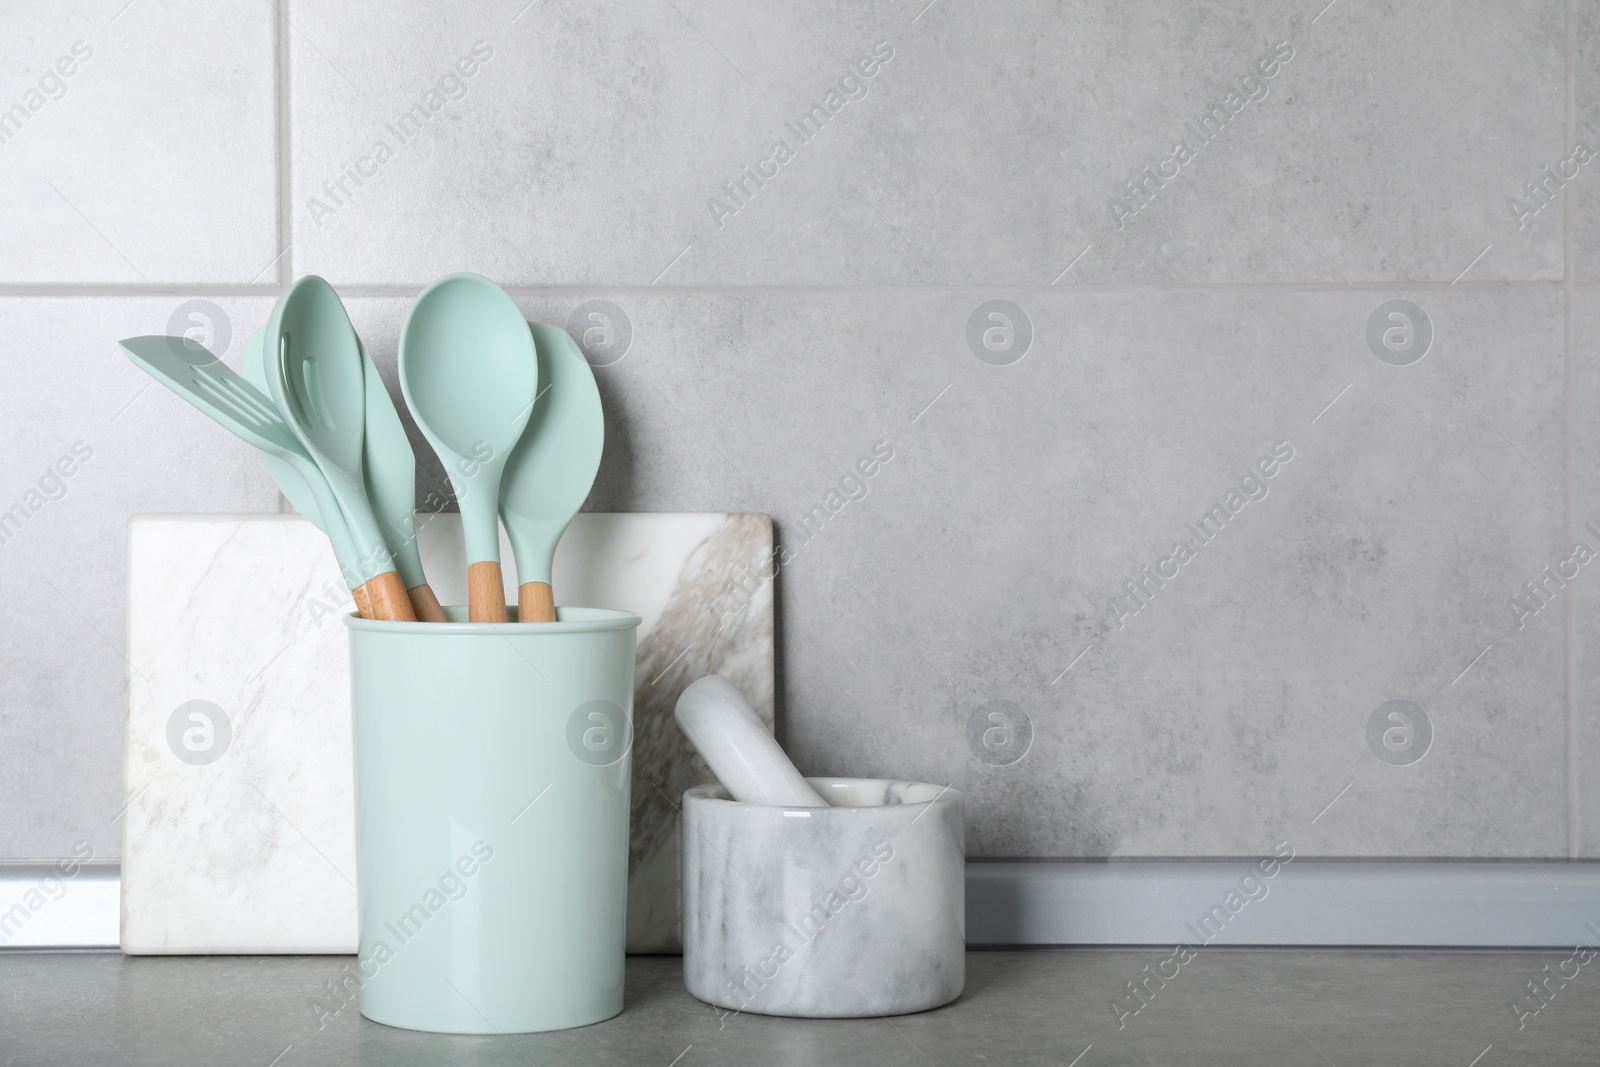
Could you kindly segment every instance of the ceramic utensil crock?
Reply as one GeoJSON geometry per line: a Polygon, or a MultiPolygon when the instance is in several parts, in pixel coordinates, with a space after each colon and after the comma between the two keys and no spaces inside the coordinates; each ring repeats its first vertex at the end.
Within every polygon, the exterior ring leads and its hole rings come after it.
{"type": "Polygon", "coordinates": [[[485,1034],[542,1031],[585,1025],[611,1017],[622,1010],[635,631],[641,620],[630,612],[561,607],[556,622],[533,626],[464,623],[464,608],[446,608],[452,626],[349,618],[354,747],[362,1015],[381,1023],[418,1030],[485,1034]]]}

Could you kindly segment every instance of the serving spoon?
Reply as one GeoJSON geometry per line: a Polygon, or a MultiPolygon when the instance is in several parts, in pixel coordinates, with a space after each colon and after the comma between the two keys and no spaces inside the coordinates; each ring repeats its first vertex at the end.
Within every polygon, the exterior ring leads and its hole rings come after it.
{"type": "Polygon", "coordinates": [[[363,457],[366,489],[418,621],[443,623],[449,621],[425,576],[417,541],[415,495],[415,456],[392,400],[372,360],[363,347],[366,427],[363,457]]]}
{"type": "Polygon", "coordinates": [[[604,417],[592,367],[567,332],[545,324],[529,323],[537,349],[540,389],[524,433],[512,451],[499,488],[499,508],[515,557],[518,585],[518,618],[520,622],[550,622],[556,620],[551,582],[552,562],[559,540],[592,489],[604,445],[604,417]]]}
{"type": "Polygon", "coordinates": [[[498,501],[501,480],[509,455],[521,437],[535,403],[539,369],[532,335],[521,311],[508,294],[491,280],[470,272],[445,276],[424,289],[409,308],[400,336],[399,367],[402,392],[415,421],[443,463],[460,507],[468,566],[468,609],[471,622],[505,622],[506,607],[499,555],[498,501]]]}

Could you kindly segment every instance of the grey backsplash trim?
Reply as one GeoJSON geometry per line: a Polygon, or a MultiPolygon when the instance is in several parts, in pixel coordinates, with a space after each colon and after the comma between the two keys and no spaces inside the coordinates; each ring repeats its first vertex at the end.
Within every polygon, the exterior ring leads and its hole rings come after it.
{"type": "MultiPolygon", "coordinates": [[[[1297,945],[1301,946],[1562,947],[1600,944],[1600,863],[1556,861],[1331,861],[1303,858],[1296,860],[1121,860],[1110,862],[971,862],[967,868],[967,941],[970,946],[1135,945],[1174,947],[1297,945]]],[[[117,948],[118,919],[117,864],[91,863],[66,884],[66,892],[23,917],[14,910],[54,865],[49,863],[0,863],[0,924],[13,915],[10,933],[0,939],[4,948],[117,948]]]]}
{"type": "Polygon", "coordinates": [[[1197,950],[1209,945],[1571,947],[1581,942],[1600,946],[1600,864],[1563,861],[1325,861],[1306,857],[1286,863],[1260,860],[972,863],[967,870],[968,945],[1186,945],[1197,950]]]}

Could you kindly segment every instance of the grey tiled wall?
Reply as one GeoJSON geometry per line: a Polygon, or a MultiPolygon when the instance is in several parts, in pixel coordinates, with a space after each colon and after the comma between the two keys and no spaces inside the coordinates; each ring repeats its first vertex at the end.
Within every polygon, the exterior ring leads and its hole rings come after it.
{"type": "MultiPolygon", "coordinates": [[[[598,299],[619,342],[593,352],[610,422],[595,510],[767,510],[791,556],[779,574],[781,734],[804,770],[946,781],[968,791],[971,854],[992,857],[1228,856],[1260,853],[1287,839],[1309,856],[1600,857],[1600,786],[1585,756],[1600,745],[1600,584],[1600,488],[1599,353],[1600,15],[1593,0],[878,3],[693,0],[214,5],[192,0],[104,0],[8,12],[0,56],[0,512],[20,503],[25,519],[0,545],[0,859],[53,858],[81,838],[113,857],[119,835],[126,517],[137,512],[278,510],[282,502],[252,453],[139,374],[114,345],[128,334],[192,331],[235,362],[285,280],[318,272],[338,286],[392,390],[397,331],[411,294],[441,272],[476,269],[508,285],[532,317],[561,324],[598,299]],[[874,450],[893,455],[869,481],[852,474],[874,450]]],[[[421,443],[423,489],[445,484],[421,443]]]]}

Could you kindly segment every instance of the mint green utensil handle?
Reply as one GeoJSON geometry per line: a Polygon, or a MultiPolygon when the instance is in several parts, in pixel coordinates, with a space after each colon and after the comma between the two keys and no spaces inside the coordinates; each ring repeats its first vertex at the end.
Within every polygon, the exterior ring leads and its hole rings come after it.
{"type": "Polygon", "coordinates": [[[364,367],[366,416],[363,467],[368,496],[404,584],[410,589],[427,583],[417,543],[415,520],[415,457],[401,421],[375,365],[358,337],[364,367]]]}
{"type": "MultiPolygon", "coordinates": [[[[353,590],[364,583],[358,564],[359,557],[344,520],[320,470],[309,458],[290,460],[266,450],[258,451],[270,475],[293,507],[327,535],[346,583],[353,590]]],[[[266,375],[263,331],[257,330],[247,338],[244,362],[244,378],[270,399],[266,375]]]]}

